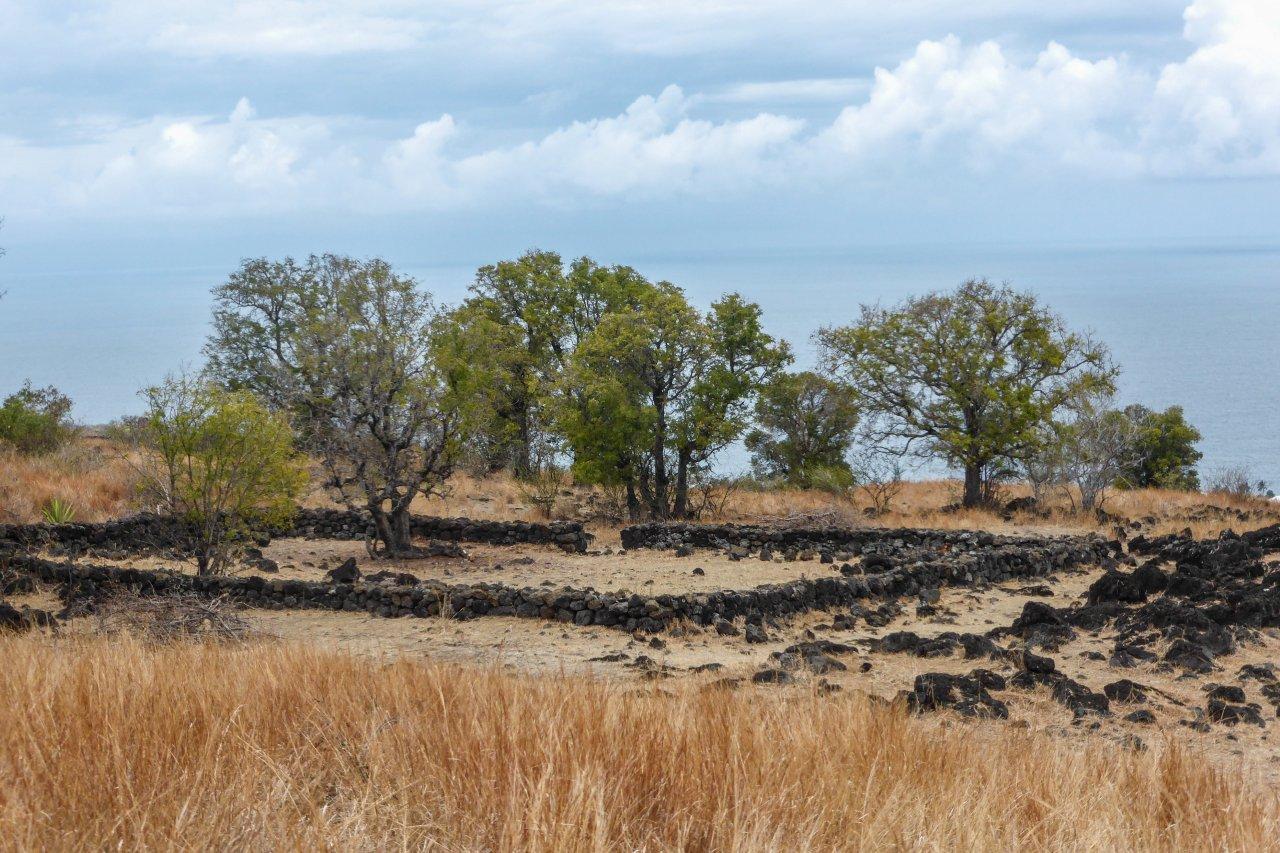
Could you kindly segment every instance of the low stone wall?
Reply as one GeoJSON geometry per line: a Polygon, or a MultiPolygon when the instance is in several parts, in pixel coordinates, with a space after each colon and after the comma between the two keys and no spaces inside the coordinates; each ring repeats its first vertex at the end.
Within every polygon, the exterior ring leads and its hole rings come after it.
{"type": "Polygon", "coordinates": [[[1055,548],[1026,549],[1007,546],[981,549],[898,565],[873,574],[828,577],[704,593],[644,595],[570,588],[517,588],[499,583],[452,585],[429,580],[412,586],[361,582],[346,584],[279,579],[260,576],[198,577],[187,574],[59,563],[19,553],[3,559],[10,572],[21,572],[47,582],[63,584],[77,595],[91,598],[117,587],[144,594],[189,591],[207,595],[228,595],[248,606],[275,609],[316,609],[361,611],[384,617],[448,615],[461,620],[489,615],[505,615],[656,632],[681,619],[708,626],[722,619],[756,621],[816,610],[843,608],[869,598],[910,595],[949,584],[968,584],[1045,576],[1053,571],[1102,558],[1106,544],[1097,539],[1093,548],[1066,542],[1055,548]]]}
{"type": "Polygon", "coordinates": [[[1099,554],[1118,550],[1118,543],[1113,545],[1095,536],[1080,537],[1006,536],[980,531],[909,528],[852,528],[848,527],[784,528],[731,524],[709,525],[678,523],[647,523],[626,527],[620,532],[624,548],[670,549],[682,546],[724,549],[742,556],[768,550],[778,552],[812,550],[820,553],[860,555],[865,552],[898,554],[959,553],[985,549],[1084,549],[1099,554]]]}
{"type": "MultiPolygon", "coordinates": [[[[101,523],[0,525],[0,544],[23,550],[47,548],[59,553],[110,552],[138,553],[165,549],[184,539],[182,523],[170,517],[142,514],[119,520],[101,523]]],[[[492,521],[424,516],[414,516],[410,524],[415,535],[429,539],[502,545],[527,544],[553,544],[568,551],[581,552],[586,550],[591,537],[578,522],[537,523],[492,521]]],[[[288,527],[263,532],[260,544],[270,538],[298,538],[363,540],[369,528],[369,516],[358,512],[323,509],[300,509],[288,527]]]]}

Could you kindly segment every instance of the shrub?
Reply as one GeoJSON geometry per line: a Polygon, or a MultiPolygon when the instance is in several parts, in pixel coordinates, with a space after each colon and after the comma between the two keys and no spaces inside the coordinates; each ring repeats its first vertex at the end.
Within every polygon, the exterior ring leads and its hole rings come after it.
{"type": "Polygon", "coordinates": [[[6,398],[0,406],[0,444],[8,444],[24,455],[41,455],[54,452],[74,438],[76,431],[69,417],[72,404],[70,399],[52,386],[36,389],[27,381],[19,391],[6,398]]]}
{"type": "Polygon", "coordinates": [[[1119,485],[1125,488],[1161,488],[1194,491],[1201,487],[1196,467],[1203,454],[1194,447],[1201,439],[1200,431],[1186,421],[1181,406],[1172,406],[1160,413],[1139,405],[1131,405],[1124,410],[1126,415],[1137,427],[1137,432],[1134,458],[1126,467],[1119,485]]]}
{"type": "Polygon", "coordinates": [[[1255,478],[1252,471],[1245,465],[1223,467],[1211,473],[1208,481],[1206,491],[1240,497],[1275,497],[1266,482],[1255,478]]]}
{"type": "Polygon", "coordinates": [[[270,413],[252,393],[245,391],[227,392],[201,381],[173,379],[143,392],[148,404],[147,421],[141,433],[143,486],[159,504],[190,525],[190,540],[182,544],[194,552],[200,574],[220,573],[226,568],[238,543],[255,528],[284,522],[294,511],[294,501],[306,483],[307,475],[302,459],[294,452],[292,433],[284,417],[270,413]]]}
{"type": "Polygon", "coordinates": [[[75,508],[68,502],[58,498],[52,498],[45,506],[42,511],[42,516],[45,522],[53,524],[68,524],[75,520],[75,508]]]}

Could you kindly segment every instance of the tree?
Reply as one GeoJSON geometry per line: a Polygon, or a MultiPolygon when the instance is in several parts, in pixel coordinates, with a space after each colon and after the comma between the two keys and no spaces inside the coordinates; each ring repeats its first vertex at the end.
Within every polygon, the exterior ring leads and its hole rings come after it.
{"type": "Polygon", "coordinates": [[[480,434],[492,467],[509,464],[518,478],[533,474],[539,460],[553,454],[558,437],[554,435],[554,399],[560,380],[577,345],[595,328],[604,313],[634,302],[636,295],[650,284],[628,266],[604,267],[586,257],[575,260],[566,268],[557,253],[531,249],[518,259],[481,267],[471,288],[472,296],[463,306],[460,319],[503,342],[502,369],[493,373],[493,419],[480,434]]]}
{"type": "Polygon", "coordinates": [[[73,401],[53,387],[34,388],[28,380],[20,390],[6,398],[0,406],[0,446],[7,444],[23,455],[40,455],[55,452],[76,435],[76,429],[69,416],[73,401]]]}
{"type": "Polygon", "coordinates": [[[1061,319],[1040,305],[1035,295],[972,279],[951,292],[937,292],[911,299],[892,309],[864,305],[857,324],[821,329],[817,336],[826,368],[855,388],[871,421],[866,433],[874,446],[924,457],[940,457],[964,472],[963,505],[971,507],[990,501],[997,472],[1008,469],[1035,446],[1042,428],[1065,403],[1091,389],[1110,389],[1116,374],[1104,346],[1067,329],[1061,319]]]}
{"type": "Polygon", "coordinates": [[[1058,427],[1058,445],[1053,451],[1061,466],[1061,481],[1075,486],[1080,496],[1080,508],[1087,512],[1101,506],[1107,490],[1118,481],[1137,456],[1138,425],[1125,412],[1114,407],[1109,393],[1088,393],[1067,404],[1072,418],[1058,427]]]}
{"type": "Polygon", "coordinates": [[[780,373],[762,388],[756,400],[755,415],[758,427],[746,435],[745,445],[753,455],[753,465],[763,477],[780,478],[792,485],[807,488],[835,483],[853,484],[853,472],[846,458],[859,420],[856,394],[853,389],[810,371],[794,373],[780,373]]]}
{"type": "Polygon", "coordinates": [[[634,304],[606,313],[575,350],[564,384],[566,389],[560,423],[574,453],[574,474],[584,481],[626,485],[630,513],[636,515],[642,502],[654,518],[688,517],[690,484],[715,454],[743,434],[753,397],[762,384],[790,361],[789,347],[763,332],[759,307],[732,293],[714,304],[705,316],[691,307],[678,287],[662,281],[639,292],[634,304]]]}
{"type": "Polygon", "coordinates": [[[205,349],[213,375],[229,386],[257,390],[276,408],[291,413],[303,447],[320,457],[329,476],[327,483],[337,498],[352,509],[363,508],[372,517],[374,537],[390,555],[413,555],[409,517],[411,501],[440,487],[452,473],[468,428],[487,399],[476,390],[485,363],[482,340],[463,333],[449,315],[442,315],[413,279],[396,274],[386,262],[327,255],[298,262],[251,260],[215,291],[214,329],[205,349]]]}
{"type": "Polygon", "coordinates": [[[1160,413],[1137,404],[1126,407],[1125,414],[1137,427],[1136,455],[1124,471],[1120,485],[1125,488],[1158,488],[1195,491],[1201,487],[1196,465],[1204,455],[1194,447],[1202,438],[1199,431],[1185,420],[1181,406],[1172,406],[1160,413]]]}
{"type": "Polygon", "coordinates": [[[141,456],[140,468],[145,493],[185,523],[200,575],[224,573],[237,545],[253,531],[283,523],[293,514],[296,498],[307,482],[305,462],[294,452],[290,427],[285,417],[272,413],[249,391],[224,391],[205,381],[174,378],[143,392],[148,410],[137,434],[141,456]]]}

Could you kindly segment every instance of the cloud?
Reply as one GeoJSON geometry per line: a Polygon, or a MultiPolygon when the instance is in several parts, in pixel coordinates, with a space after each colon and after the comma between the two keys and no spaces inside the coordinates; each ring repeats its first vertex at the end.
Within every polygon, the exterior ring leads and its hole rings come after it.
{"type": "Polygon", "coordinates": [[[795,102],[825,102],[844,101],[867,92],[871,83],[866,79],[846,77],[842,78],[819,78],[740,83],[706,96],[709,101],[728,103],[745,103],[749,104],[795,102]]]}
{"type": "Polygon", "coordinates": [[[517,52],[556,55],[568,49],[650,56],[695,56],[714,51],[770,48],[799,38],[808,52],[874,45],[887,34],[910,34],[924,21],[941,32],[974,25],[1014,32],[1035,25],[1086,20],[1126,25],[1168,13],[1178,0],[1076,0],[1069,4],[1033,4],[1023,0],[971,0],[963,5],[941,0],[888,3],[877,0],[475,0],[183,0],[77,0],[7,0],[6,18],[19,21],[24,32],[38,26],[51,39],[71,37],[87,52],[159,52],[182,57],[329,56],[352,53],[395,52],[462,45],[470,55],[517,52]]]}
{"type": "Polygon", "coordinates": [[[1023,59],[993,40],[969,45],[955,36],[920,42],[909,56],[865,81],[837,78],[745,83],[696,96],[670,85],[657,95],[641,95],[618,114],[581,120],[511,141],[443,113],[389,138],[383,123],[350,116],[260,116],[245,98],[226,116],[167,116],[139,122],[86,120],[76,137],[57,146],[0,136],[0,193],[15,214],[73,212],[97,216],[170,214],[211,215],[290,210],[394,210],[481,208],[492,204],[591,205],[601,199],[742,197],[763,189],[800,194],[887,178],[930,182],[958,175],[1000,176],[1014,181],[1049,173],[1107,179],[1280,175],[1280,26],[1280,5],[1268,0],[1197,0],[1185,9],[1186,59],[1149,69],[1122,57],[1084,58],[1056,42],[1023,59]],[[850,101],[825,123],[759,110],[761,103],[826,99],[850,101]],[[699,107],[710,100],[743,114],[712,119],[699,116],[699,107]]]}

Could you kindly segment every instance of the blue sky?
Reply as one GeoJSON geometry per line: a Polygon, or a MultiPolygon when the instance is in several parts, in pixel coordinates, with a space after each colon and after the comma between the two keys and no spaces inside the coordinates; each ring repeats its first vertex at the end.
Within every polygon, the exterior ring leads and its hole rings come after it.
{"type": "Polygon", "coordinates": [[[651,244],[733,245],[736,239],[777,244],[975,240],[1269,240],[1275,233],[1280,133],[1280,5],[1271,0],[1081,0],[1069,4],[992,0],[965,3],[810,0],[436,2],[300,2],[293,0],[62,3],[2,0],[0,21],[0,208],[11,262],[68,256],[111,257],[121,243],[159,241],[162,255],[306,247],[333,234],[360,234],[370,248],[507,246],[504,237],[626,231],[651,244]]]}

